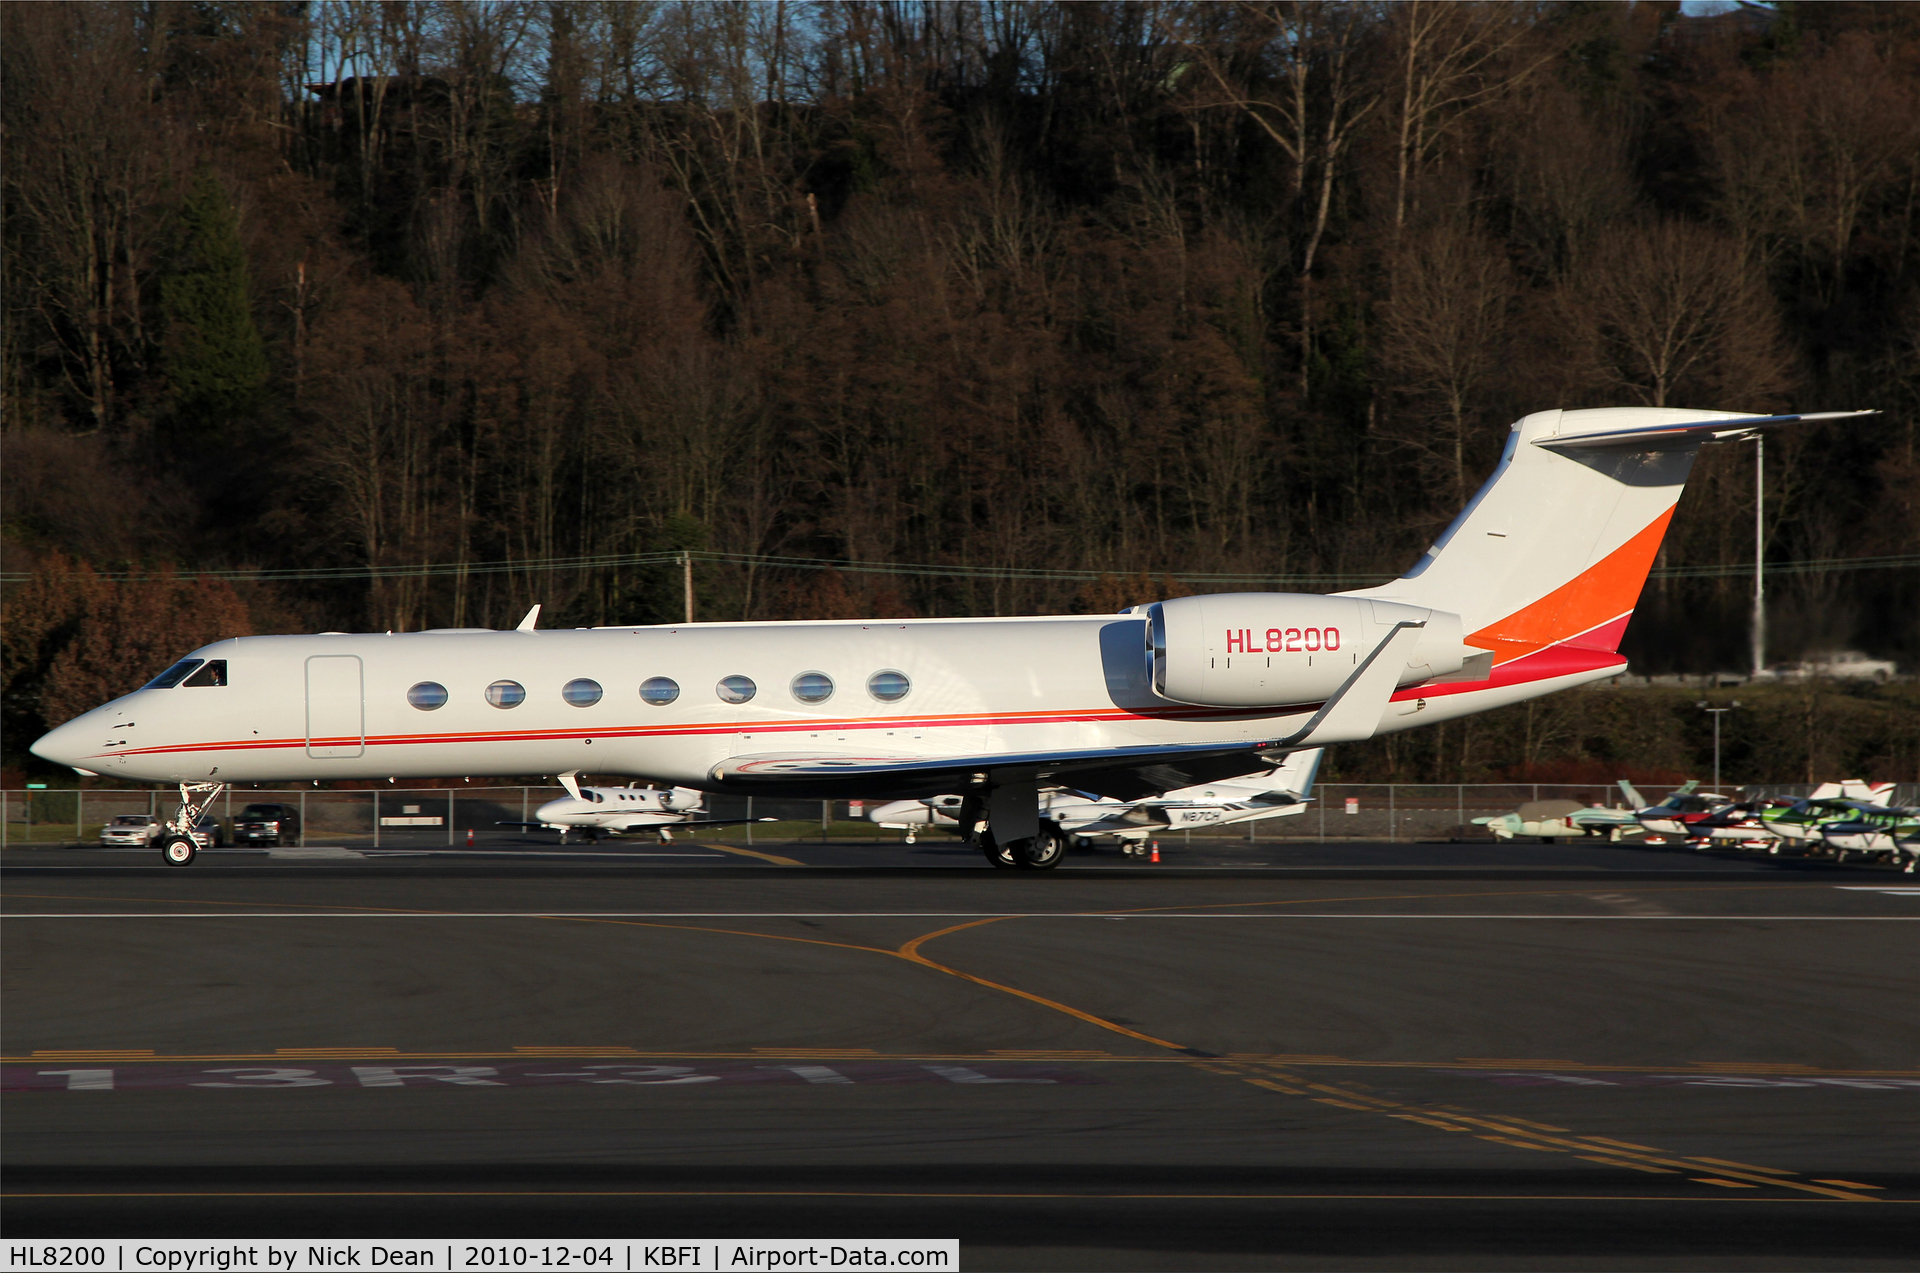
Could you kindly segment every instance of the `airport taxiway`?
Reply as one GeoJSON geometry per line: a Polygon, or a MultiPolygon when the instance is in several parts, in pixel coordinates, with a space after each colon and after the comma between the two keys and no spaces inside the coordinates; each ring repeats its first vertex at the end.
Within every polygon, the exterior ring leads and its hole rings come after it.
{"type": "Polygon", "coordinates": [[[945,869],[793,867],[726,854],[718,863],[218,858],[184,872],[39,850],[5,858],[6,1217],[9,1236],[271,1234],[957,1236],[971,1268],[1602,1267],[1911,1267],[1920,1205],[1920,984],[1915,958],[1920,888],[1895,874],[1571,846],[1303,846],[1291,865],[1233,844],[1159,869],[1075,864],[1051,874],[996,872],[950,856],[945,869]]]}

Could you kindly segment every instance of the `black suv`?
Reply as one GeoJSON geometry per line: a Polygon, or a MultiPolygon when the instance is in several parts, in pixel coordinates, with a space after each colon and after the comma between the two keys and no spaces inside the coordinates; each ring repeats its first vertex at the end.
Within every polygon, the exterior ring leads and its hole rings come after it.
{"type": "Polygon", "coordinates": [[[288,805],[259,803],[247,805],[233,821],[233,839],[238,844],[269,844],[274,846],[299,843],[301,832],[300,816],[297,808],[288,805]]]}

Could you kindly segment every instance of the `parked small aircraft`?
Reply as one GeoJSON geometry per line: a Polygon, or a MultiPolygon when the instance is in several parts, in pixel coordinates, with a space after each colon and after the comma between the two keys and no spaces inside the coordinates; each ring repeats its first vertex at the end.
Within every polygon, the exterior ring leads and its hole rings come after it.
{"type": "Polygon", "coordinates": [[[1473,823],[1488,826],[1497,838],[1537,837],[1542,843],[1553,843],[1560,839],[1601,837],[1615,842],[1624,836],[1642,834],[1645,829],[1637,819],[1635,810],[1583,805],[1579,801],[1558,799],[1522,803],[1513,813],[1472,818],[1473,823]]]}
{"type": "MultiPolygon", "coordinates": [[[[604,834],[657,833],[662,843],[672,843],[672,829],[741,824],[755,819],[708,819],[698,816],[704,812],[704,794],[691,788],[581,787],[572,774],[561,777],[568,794],[543,804],[536,810],[534,822],[501,821],[495,825],[558,830],[561,844],[567,843],[571,832],[579,831],[589,842],[604,834]]],[[[757,821],[776,821],[769,817],[757,821]]]]}
{"type": "Polygon", "coordinates": [[[1861,814],[1858,818],[1824,824],[1821,829],[1822,841],[1833,849],[1836,860],[1844,861],[1850,853],[1870,857],[1887,854],[1897,862],[1904,862],[1904,870],[1911,874],[1920,862],[1920,809],[1900,808],[1861,814]]]}
{"type": "MultiPolygon", "coordinates": [[[[1549,800],[1524,803],[1513,813],[1473,818],[1472,823],[1487,826],[1500,840],[1534,836],[1547,843],[1564,838],[1606,837],[1611,842],[1652,829],[1663,829],[1669,819],[1682,816],[1680,810],[1694,810],[1697,780],[1689,780],[1656,805],[1649,805],[1629,780],[1620,779],[1618,785],[1626,799],[1627,807],[1616,809],[1587,805],[1571,800],[1549,800]]],[[[1710,805],[1700,801],[1699,810],[1703,814],[1710,805]]]]}
{"type": "MultiPolygon", "coordinates": [[[[1124,801],[1061,788],[1042,791],[1040,816],[1073,839],[1114,838],[1129,846],[1170,830],[1226,826],[1303,813],[1324,751],[1318,748],[1291,754],[1283,764],[1263,774],[1183,788],[1140,800],[1124,801]]],[[[907,843],[913,843],[919,828],[928,826],[961,831],[962,796],[945,795],[919,800],[892,802],[870,811],[870,819],[884,826],[907,829],[907,843]]]]}

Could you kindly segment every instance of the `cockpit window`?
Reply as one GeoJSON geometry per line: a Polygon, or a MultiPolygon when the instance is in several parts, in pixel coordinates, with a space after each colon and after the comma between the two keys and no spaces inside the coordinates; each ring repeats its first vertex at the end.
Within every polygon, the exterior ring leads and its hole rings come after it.
{"type": "Polygon", "coordinates": [[[227,660],[209,660],[182,683],[188,687],[227,686],[227,660]]]}
{"type": "Polygon", "coordinates": [[[196,659],[183,659],[168,668],[142,688],[174,688],[204,661],[196,659]]]}

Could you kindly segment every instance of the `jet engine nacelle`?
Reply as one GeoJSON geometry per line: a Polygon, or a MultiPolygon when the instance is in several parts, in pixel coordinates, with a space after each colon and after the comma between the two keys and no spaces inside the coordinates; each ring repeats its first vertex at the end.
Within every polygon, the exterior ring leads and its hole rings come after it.
{"type": "Polygon", "coordinates": [[[1194,596],[1155,603],[1147,607],[1148,662],[1154,691],[1166,699],[1192,705],[1230,707],[1270,707],[1321,702],[1335,693],[1400,622],[1425,623],[1396,681],[1401,687],[1435,679],[1485,679],[1491,654],[1463,644],[1459,615],[1399,603],[1316,594],[1248,593],[1194,596]]]}

